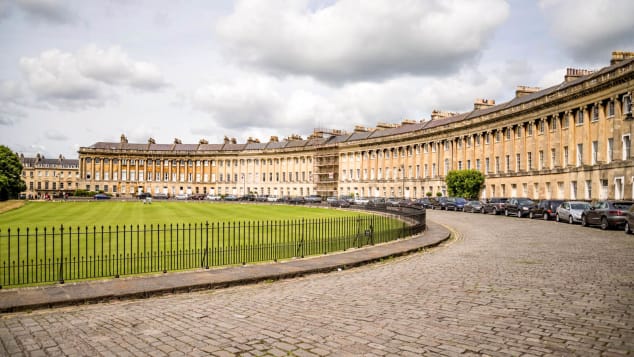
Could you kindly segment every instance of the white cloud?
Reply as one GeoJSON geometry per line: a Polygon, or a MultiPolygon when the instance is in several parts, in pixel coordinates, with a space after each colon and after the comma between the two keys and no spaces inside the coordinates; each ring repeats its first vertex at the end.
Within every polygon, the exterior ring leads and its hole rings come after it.
{"type": "Polygon", "coordinates": [[[136,88],[152,90],[161,88],[166,84],[159,69],[156,65],[146,62],[136,61],[132,61],[126,53],[118,46],[113,46],[106,49],[99,48],[95,45],[89,45],[78,52],[77,57],[76,55],[78,68],[81,74],[87,77],[112,85],[125,85],[136,88]]]}
{"type": "Polygon", "coordinates": [[[232,14],[219,22],[217,30],[232,56],[237,60],[275,73],[308,75],[330,82],[352,81],[362,79],[382,79],[407,74],[439,75],[455,72],[464,64],[473,60],[483,48],[495,28],[508,17],[509,6],[503,0],[461,1],[381,1],[344,0],[313,10],[309,9],[307,1],[290,1],[274,7],[267,1],[240,1],[232,14]]]}
{"type": "Polygon", "coordinates": [[[540,0],[539,5],[542,12],[549,22],[554,35],[569,52],[576,58],[587,62],[592,61],[604,63],[608,60],[607,55],[614,50],[632,50],[634,43],[632,21],[631,17],[634,12],[634,2],[630,0],[594,0],[581,3],[575,0],[540,0]]]}
{"type": "Polygon", "coordinates": [[[125,52],[116,46],[105,49],[101,49],[94,45],[90,45],[75,53],[62,52],[56,49],[48,50],[33,58],[21,58],[20,63],[20,68],[29,90],[33,93],[40,103],[46,103],[58,108],[71,109],[102,106],[109,100],[116,96],[116,87],[128,87],[141,90],[156,90],[166,85],[161,73],[157,66],[146,62],[132,61],[125,52]]]}

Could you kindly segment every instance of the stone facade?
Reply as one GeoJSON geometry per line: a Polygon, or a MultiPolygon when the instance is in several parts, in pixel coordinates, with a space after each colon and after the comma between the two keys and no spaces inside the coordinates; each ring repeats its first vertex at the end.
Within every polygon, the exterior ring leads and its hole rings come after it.
{"type": "Polygon", "coordinates": [[[430,120],[415,121],[405,120],[399,124],[380,124],[373,128],[356,127],[353,132],[318,129],[307,140],[295,135],[280,141],[275,137],[265,144],[250,138],[246,144],[238,144],[235,139],[226,138],[224,144],[209,144],[203,139],[197,144],[183,144],[177,139],[171,144],[156,144],[153,138],[142,144],[129,143],[123,134],[119,143],[99,142],[79,150],[80,188],[104,191],[126,196],[146,192],[174,195],[179,193],[298,196],[317,194],[324,196],[369,196],[421,198],[428,192],[447,194],[443,178],[452,169],[478,169],[486,176],[482,198],[497,196],[574,199],[634,198],[634,164],[631,151],[632,115],[632,93],[634,89],[634,52],[614,52],[610,66],[597,71],[568,69],[563,83],[546,89],[523,86],[517,87],[515,99],[499,104],[489,99],[476,99],[473,111],[465,113],[433,112],[430,120]]]}
{"type": "Polygon", "coordinates": [[[48,159],[38,153],[35,157],[26,157],[20,154],[20,160],[23,167],[22,174],[22,178],[26,184],[26,191],[21,193],[22,197],[32,199],[51,197],[59,197],[66,193],[70,194],[79,188],[78,183],[80,175],[79,172],[79,160],[75,159],[67,159],[60,155],[57,159],[48,159]]]}

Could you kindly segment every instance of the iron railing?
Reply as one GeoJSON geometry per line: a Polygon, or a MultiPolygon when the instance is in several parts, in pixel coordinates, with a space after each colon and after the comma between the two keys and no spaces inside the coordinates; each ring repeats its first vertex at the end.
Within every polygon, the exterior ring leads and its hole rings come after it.
{"type": "Polygon", "coordinates": [[[0,288],[4,287],[65,281],[182,270],[268,261],[328,253],[366,245],[390,241],[419,233],[425,229],[425,211],[414,210],[410,212],[394,211],[385,211],[380,215],[343,217],[339,218],[269,221],[158,225],[70,227],[0,230],[0,288]]]}

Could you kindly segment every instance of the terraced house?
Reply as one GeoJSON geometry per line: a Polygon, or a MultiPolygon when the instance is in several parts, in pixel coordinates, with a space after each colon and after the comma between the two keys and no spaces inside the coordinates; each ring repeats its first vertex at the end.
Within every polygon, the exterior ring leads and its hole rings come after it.
{"type": "Polygon", "coordinates": [[[574,199],[634,198],[634,173],[631,149],[632,133],[632,93],[634,89],[634,52],[613,52],[610,65],[599,70],[568,69],[562,83],[546,89],[518,86],[513,100],[497,104],[491,99],[476,99],[472,111],[466,113],[432,112],[430,120],[405,120],[398,124],[379,123],[375,128],[356,127],[353,131],[318,129],[307,139],[294,135],[282,140],[272,137],[267,143],[252,139],[240,144],[235,139],[225,138],[225,143],[209,144],[205,139],[196,144],[183,144],[177,138],[172,144],[157,144],[152,138],[146,143],[129,143],[123,134],[119,142],[99,142],[79,150],[80,187],[89,190],[100,190],[126,196],[145,192],[170,194],[187,193],[282,195],[296,196],[314,194],[325,196],[393,196],[414,198],[423,197],[427,192],[447,194],[443,178],[450,170],[475,168],[487,177],[481,197],[504,196],[574,199]]]}

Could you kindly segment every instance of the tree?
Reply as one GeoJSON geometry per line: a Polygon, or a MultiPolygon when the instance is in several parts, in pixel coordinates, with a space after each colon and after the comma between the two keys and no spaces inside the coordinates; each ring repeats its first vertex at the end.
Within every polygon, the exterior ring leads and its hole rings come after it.
{"type": "Polygon", "coordinates": [[[26,190],[26,185],[20,176],[22,172],[22,165],[17,155],[11,151],[7,146],[0,145],[0,201],[5,201],[11,198],[18,198],[19,193],[26,190]]]}
{"type": "Polygon", "coordinates": [[[485,179],[483,174],[477,170],[452,170],[447,175],[445,180],[449,196],[462,197],[468,199],[477,199],[484,184],[485,179]]]}

